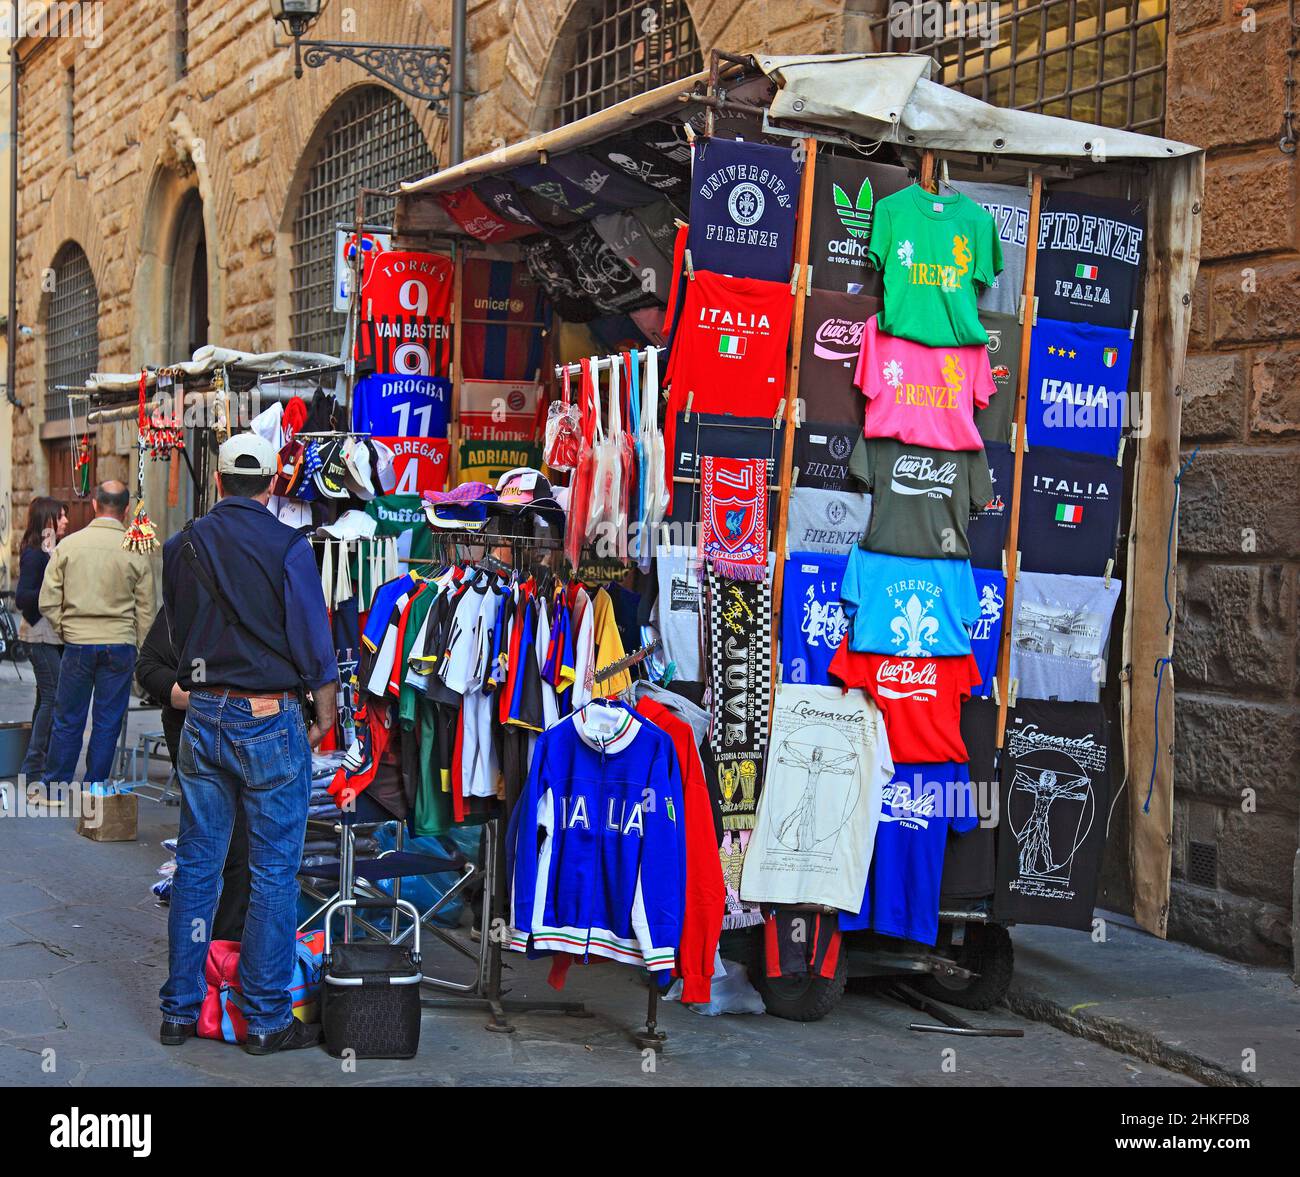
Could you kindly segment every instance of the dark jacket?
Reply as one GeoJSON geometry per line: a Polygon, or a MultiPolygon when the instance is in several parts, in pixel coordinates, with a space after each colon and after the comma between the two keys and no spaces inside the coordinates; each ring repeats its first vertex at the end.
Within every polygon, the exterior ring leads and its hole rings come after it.
{"type": "Polygon", "coordinates": [[[49,554],[39,547],[25,548],[21,553],[19,577],[15,592],[15,604],[29,625],[38,625],[41,616],[38,602],[44,574],[49,561],[49,554]]]}
{"type": "Polygon", "coordinates": [[[170,638],[164,609],[159,609],[138,654],[134,677],[144,693],[161,704],[161,713],[164,735],[172,763],[176,762],[178,744],[186,713],[170,704],[172,687],[177,683],[178,661],[170,638]]]}

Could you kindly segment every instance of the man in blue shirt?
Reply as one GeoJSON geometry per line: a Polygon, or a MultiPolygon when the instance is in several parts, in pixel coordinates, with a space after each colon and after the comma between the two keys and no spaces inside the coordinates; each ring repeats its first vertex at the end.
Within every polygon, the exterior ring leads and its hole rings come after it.
{"type": "Polygon", "coordinates": [[[294,965],[298,870],[303,849],[311,775],[311,753],[335,724],[338,671],[327,611],[313,554],[303,534],[280,523],[267,507],[277,456],[270,442],[252,433],[229,438],[219,450],[217,480],[220,500],[211,511],[168,540],[164,548],[164,607],[178,661],[177,685],[190,696],[177,756],[183,802],[169,921],[169,977],[161,992],[163,1020],[159,1037],[164,1045],[179,1045],[193,1035],[206,986],[203,977],[223,865],[238,805],[244,806],[249,833],[249,865],[254,882],[242,943],[240,979],[248,1028],[245,1051],[257,1055],[318,1044],[320,1029],[294,1020],[289,989],[294,965]],[[305,715],[308,697],[314,714],[309,727],[305,715]]]}

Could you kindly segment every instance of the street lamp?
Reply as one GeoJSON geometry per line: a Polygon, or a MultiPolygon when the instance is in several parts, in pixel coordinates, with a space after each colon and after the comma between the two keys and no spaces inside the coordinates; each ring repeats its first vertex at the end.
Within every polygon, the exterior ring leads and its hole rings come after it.
{"type": "Polygon", "coordinates": [[[456,84],[463,76],[464,0],[455,0],[453,22],[453,37],[461,52],[445,46],[302,40],[321,14],[324,0],[270,0],[272,18],[293,38],[295,53],[295,77],[302,78],[304,65],[315,68],[334,60],[351,61],[400,91],[429,104],[440,117],[449,114],[449,99],[454,106],[463,96],[463,85],[456,84]]]}

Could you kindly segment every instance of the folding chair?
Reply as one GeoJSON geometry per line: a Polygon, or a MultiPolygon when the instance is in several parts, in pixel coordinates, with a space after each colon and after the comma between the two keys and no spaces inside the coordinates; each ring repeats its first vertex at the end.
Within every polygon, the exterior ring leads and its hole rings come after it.
{"type": "MultiPolygon", "coordinates": [[[[339,835],[339,862],[302,868],[298,876],[302,892],[320,904],[299,926],[300,931],[312,925],[335,900],[401,898],[401,880],[407,877],[456,873],[460,876],[438,900],[420,914],[420,922],[428,932],[476,964],[477,972],[473,981],[462,983],[429,976],[426,953],[425,984],[456,993],[479,993],[487,970],[487,935],[482,936],[476,948],[433,920],[451,901],[465,893],[481,874],[479,868],[462,854],[445,857],[404,850],[405,825],[362,793],[356,797],[354,809],[325,821],[339,835]],[[355,843],[357,832],[375,830],[391,822],[397,825],[396,848],[373,857],[357,857],[355,843]],[[390,881],[394,890],[386,892],[379,883],[390,881]]],[[[410,925],[397,934],[395,920],[390,931],[383,931],[352,908],[344,909],[344,942],[350,942],[357,926],[368,936],[399,945],[415,931],[410,925]]]]}

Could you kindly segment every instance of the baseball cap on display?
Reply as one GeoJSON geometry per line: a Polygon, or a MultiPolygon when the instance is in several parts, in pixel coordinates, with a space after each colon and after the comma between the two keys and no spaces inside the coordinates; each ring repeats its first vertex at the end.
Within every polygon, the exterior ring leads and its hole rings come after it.
{"type": "Polygon", "coordinates": [[[342,442],[341,452],[346,471],[345,481],[348,488],[357,498],[367,502],[376,495],[370,472],[371,458],[365,442],[361,439],[349,437],[342,442]]]}
{"type": "Polygon", "coordinates": [[[315,484],[321,495],[328,498],[348,498],[350,493],[347,483],[348,475],[348,467],[344,457],[342,443],[336,439],[321,447],[321,465],[315,476],[315,484]]]}
{"type": "Polygon", "coordinates": [[[518,467],[506,472],[499,477],[496,484],[496,492],[499,502],[504,506],[522,506],[537,500],[554,498],[550,481],[538,469],[527,467],[518,467]]]}
{"type": "Polygon", "coordinates": [[[435,528],[446,530],[480,530],[487,524],[489,504],[495,504],[497,495],[488,484],[480,482],[462,483],[448,492],[424,492],[424,509],[427,520],[435,528]]]}
{"type": "Polygon", "coordinates": [[[317,535],[343,540],[373,538],[377,528],[377,520],[359,510],[351,509],[344,512],[333,523],[317,527],[317,535]]]}
{"type": "Polygon", "coordinates": [[[395,453],[386,443],[372,438],[369,445],[373,458],[373,483],[378,489],[378,493],[385,495],[393,492],[397,484],[397,476],[395,468],[395,453]]]}
{"type": "Polygon", "coordinates": [[[274,475],[277,470],[277,451],[270,441],[254,433],[241,433],[230,437],[219,447],[217,472],[221,474],[240,475],[274,475]]]}

